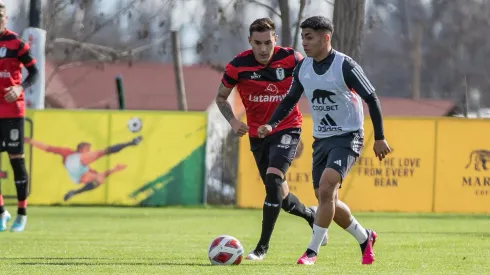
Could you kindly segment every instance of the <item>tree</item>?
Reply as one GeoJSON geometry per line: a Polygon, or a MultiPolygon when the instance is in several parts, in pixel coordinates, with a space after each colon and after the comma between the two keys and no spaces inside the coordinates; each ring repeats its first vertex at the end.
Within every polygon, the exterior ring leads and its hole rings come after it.
{"type": "MultiPolygon", "coordinates": [[[[372,79],[380,94],[384,95],[408,97],[416,97],[418,89],[422,98],[431,98],[452,99],[463,105],[466,90],[488,90],[490,86],[488,79],[490,72],[490,65],[485,60],[489,53],[490,38],[483,34],[487,32],[490,25],[490,2],[477,0],[462,1],[440,0],[423,1],[419,0],[404,1],[398,0],[374,0],[368,11],[368,27],[366,31],[363,50],[365,54],[363,59],[364,65],[370,72],[372,79]]],[[[490,95],[482,93],[482,104],[490,104],[490,95]]]]}
{"type": "Polygon", "coordinates": [[[342,0],[340,1],[335,1],[333,16],[334,31],[332,41],[333,48],[337,49],[350,56],[356,61],[360,61],[361,55],[361,49],[363,37],[365,6],[365,0],[342,0]]]}
{"type": "Polygon", "coordinates": [[[292,12],[291,3],[287,0],[274,0],[270,1],[248,0],[232,0],[223,5],[218,0],[207,0],[205,7],[206,12],[202,20],[203,29],[201,38],[196,48],[201,57],[203,63],[212,64],[214,68],[220,71],[224,69],[224,64],[239,51],[243,50],[247,42],[246,38],[248,35],[245,22],[247,19],[242,11],[248,8],[262,8],[262,12],[266,12],[274,20],[279,17],[278,31],[280,32],[279,39],[279,45],[297,48],[299,39],[300,24],[303,17],[305,8],[307,4],[307,0],[299,0],[297,13],[292,12]]]}

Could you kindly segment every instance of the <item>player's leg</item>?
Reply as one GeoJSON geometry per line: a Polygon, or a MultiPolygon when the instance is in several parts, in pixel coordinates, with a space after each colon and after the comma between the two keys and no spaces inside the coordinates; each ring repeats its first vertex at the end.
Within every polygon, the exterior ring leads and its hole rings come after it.
{"type": "MultiPolygon", "coordinates": [[[[5,231],[7,228],[7,224],[11,217],[10,213],[6,210],[4,204],[4,200],[1,189],[1,183],[0,185],[0,232],[5,231]]],[[[5,141],[3,133],[3,123],[4,119],[0,119],[0,153],[4,152],[6,150],[4,142],[5,141]]]]}
{"type": "MultiPolygon", "coordinates": [[[[365,229],[355,218],[351,213],[350,208],[343,202],[337,198],[336,201],[335,211],[334,222],[350,234],[359,242],[362,254],[362,264],[371,264],[374,260],[374,256],[373,247],[375,242],[376,236],[376,232],[370,229],[365,229]]],[[[315,194],[318,199],[318,189],[315,189],[315,194]]]]}
{"type": "Polygon", "coordinates": [[[11,232],[22,232],[25,228],[27,220],[27,198],[29,190],[28,182],[29,184],[24,155],[24,118],[11,118],[2,126],[6,126],[2,129],[6,131],[5,140],[6,151],[8,152],[12,169],[14,174],[14,180],[17,192],[18,206],[17,216],[11,228],[11,232]]]}
{"type": "Polygon", "coordinates": [[[101,185],[94,181],[95,182],[89,182],[84,184],[82,188],[74,190],[69,191],[64,197],[64,201],[68,201],[70,199],[74,196],[79,194],[85,192],[92,190],[98,187],[99,185],[101,185]]]}
{"type": "Polygon", "coordinates": [[[370,229],[365,229],[356,219],[352,214],[348,206],[343,202],[337,199],[336,204],[336,209],[334,219],[335,223],[345,230],[355,238],[358,242],[360,246],[362,257],[361,264],[371,264],[374,260],[374,252],[373,247],[377,236],[376,232],[370,229]]]}
{"type": "Polygon", "coordinates": [[[118,164],[113,168],[108,170],[101,173],[98,173],[94,171],[90,171],[84,174],[80,179],[80,183],[85,185],[81,188],[76,190],[72,190],[67,193],[64,197],[64,202],[76,195],[95,189],[104,183],[107,177],[115,172],[120,171],[126,168],[127,166],[122,164],[118,164]]]}
{"type": "Polygon", "coordinates": [[[1,183],[0,186],[0,232],[2,232],[6,230],[7,228],[7,224],[11,218],[11,216],[9,212],[5,209],[4,205],[4,201],[3,196],[1,192],[1,183]]]}
{"type": "Polygon", "coordinates": [[[312,207],[308,208],[301,202],[297,196],[290,192],[285,176],[295,157],[300,138],[300,129],[290,129],[292,130],[282,131],[270,137],[271,138],[269,148],[269,162],[268,173],[272,173],[281,177],[282,181],[281,188],[282,209],[291,214],[305,219],[312,228],[315,216],[316,208],[312,207]]]}
{"type": "MultiPolygon", "coordinates": [[[[266,139],[250,138],[251,149],[259,172],[261,178],[265,186],[267,180],[268,156],[269,152],[268,143],[266,139]]],[[[265,256],[267,252],[269,245],[269,241],[265,240],[264,236],[267,236],[267,232],[270,231],[270,225],[265,221],[269,219],[268,217],[267,210],[264,202],[263,210],[263,215],[261,236],[259,241],[254,249],[247,254],[246,259],[255,261],[262,260],[265,256]]],[[[266,195],[267,193],[267,187],[266,189],[266,195]]],[[[267,199],[267,194],[265,200],[267,199]]]]}
{"type": "Polygon", "coordinates": [[[335,149],[331,138],[315,140],[313,144],[313,170],[312,172],[314,188],[318,190],[319,205],[316,214],[315,222],[313,226],[313,235],[310,243],[305,253],[298,259],[297,263],[309,265],[315,263],[323,238],[328,232],[328,228],[335,214],[335,200],[338,188],[342,179],[341,174],[337,171],[331,168],[331,163],[334,162],[330,156],[335,149]]]}
{"type": "Polygon", "coordinates": [[[129,142],[113,145],[105,149],[101,150],[94,151],[82,153],[80,157],[81,159],[81,163],[84,165],[88,165],[103,156],[112,154],[117,153],[129,146],[133,146],[137,145],[142,141],[142,137],[140,136],[136,138],[135,138],[129,142]]]}

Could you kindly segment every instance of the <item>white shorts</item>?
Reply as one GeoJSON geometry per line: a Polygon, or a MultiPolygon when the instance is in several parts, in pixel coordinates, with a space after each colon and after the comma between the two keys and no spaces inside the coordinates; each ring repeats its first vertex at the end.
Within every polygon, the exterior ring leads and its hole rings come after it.
{"type": "Polygon", "coordinates": [[[80,180],[83,175],[89,171],[89,167],[81,163],[80,153],[76,153],[69,155],[65,160],[65,161],[64,165],[67,171],[70,178],[73,182],[77,184],[80,183],[80,180]]]}

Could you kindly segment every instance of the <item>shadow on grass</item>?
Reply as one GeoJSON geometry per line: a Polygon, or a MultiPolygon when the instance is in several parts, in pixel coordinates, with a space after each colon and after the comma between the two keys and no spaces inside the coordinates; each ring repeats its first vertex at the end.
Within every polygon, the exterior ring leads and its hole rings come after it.
{"type": "MultiPolygon", "coordinates": [[[[207,264],[199,263],[186,263],[172,262],[168,262],[162,261],[164,262],[23,262],[17,263],[17,265],[30,266],[193,266],[214,267],[219,268],[219,266],[214,266],[208,263],[207,264]]],[[[261,263],[261,265],[279,266],[283,264],[280,263],[261,263]]]]}

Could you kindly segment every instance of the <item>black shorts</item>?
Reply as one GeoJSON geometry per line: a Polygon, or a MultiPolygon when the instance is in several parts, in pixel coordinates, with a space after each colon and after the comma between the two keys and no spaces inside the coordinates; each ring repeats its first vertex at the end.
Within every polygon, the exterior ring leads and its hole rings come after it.
{"type": "Polygon", "coordinates": [[[24,118],[0,118],[0,134],[1,152],[5,151],[9,154],[24,154],[24,118]]]}
{"type": "Polygon", "coordinates": [[[360,132],[353,132],[342,135],[319,139],[315,139],[313,143],[313,158],[312,171],[313,185],[316,190],[319,186],[320,180],[323,173],[326,168],[331,168],[340,173],[342,182],[343,181],[361,153],[363,145],[363,138],[360,132]]]}
{"type": "Polygon", "coordinates": [[[261,177],[265,184],[265,181],[267,168],[271,167],[276,168],[283,172],[285,174],[295,157],[300,138],[301,132],[301,128],[291,128],[289,129],[285,129],[268,136],[265,138],[250,138],[251,150],[253,154],[261,177]]]}

